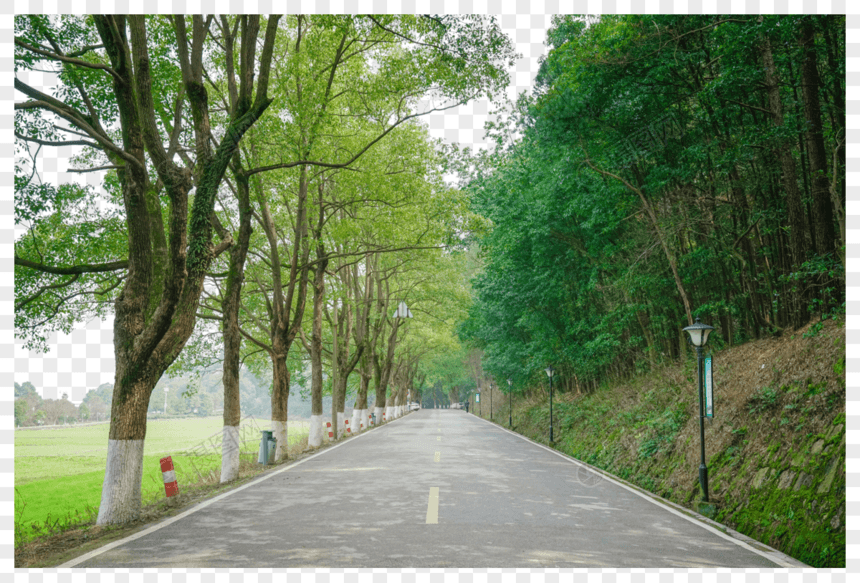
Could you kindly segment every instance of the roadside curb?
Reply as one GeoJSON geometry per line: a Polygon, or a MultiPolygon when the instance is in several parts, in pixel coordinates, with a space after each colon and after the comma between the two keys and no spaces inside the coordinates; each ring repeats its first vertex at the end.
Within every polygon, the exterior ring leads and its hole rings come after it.
{"type": "Polygon", "coordinates": [[[668,511],[681,517],[711,532],[775,563],[781,568],[811,568],[810,566],[765,544],[698,513],[691,509],[665,499],[654,493],[640,487],[610,473],[529,438],[525,436],[479,416],[472,415],[477,419],[555,454],[580,467],[584,468],[606,480],[630,491],[658,506],[665,506],[668,511]]]}

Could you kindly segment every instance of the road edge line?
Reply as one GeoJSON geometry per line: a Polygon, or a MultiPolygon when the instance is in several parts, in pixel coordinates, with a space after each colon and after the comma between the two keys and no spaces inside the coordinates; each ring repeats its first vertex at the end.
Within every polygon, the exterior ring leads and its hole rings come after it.
{"type": "MultiPolygon", "coordinates": [[[[247,483],[199,503],[177,515],[166,519],[127,537],[107,544],[57,566],[53,568],[74,568],[79,564],[122,545],[162,529],[193,513],[203,509],[228,496],[257,484],[296,467],[314,458],[352,442],[354,440],[347,440],[290,464],[285,467],[259,477],[247,483]]],[[[350,437],[359,438],[370,433],[369,429],[350,437]]],[[[408,415],[404,415],[377,427],[379,428],[406,417],[408,415]]]]}
{"type": "Polygon", "coordinates": [[[665,499],[654,493],[641,489],[637,486],[628,483],[610,473],[535,441],[523,435],[481,417],[472,415],[477,419],[557,455],[562,458],[574,464],[594,472],[609,481],[692,523],[775,563],[781,568],[811,568],[811,567],[784,553],[718,522],[712,520],[692,510],[665,499]],[[759,545],[771,550],[766,552],[756,548],[752,545],[759,545]],[[727,529],[724,533],[721,529],[727,529]]]}

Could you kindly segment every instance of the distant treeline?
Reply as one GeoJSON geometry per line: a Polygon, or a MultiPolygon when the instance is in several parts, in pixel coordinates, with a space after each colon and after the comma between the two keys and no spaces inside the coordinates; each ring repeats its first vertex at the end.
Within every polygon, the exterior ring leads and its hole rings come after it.
{"type": "MultiPolygon", "coordinates": [[[[65,424],[109,419],[113,395],[113,383],[107,383],[87,392],[79,407],[68,399],[68,393],[63,393],[61,399],[43,399],[29,381],[22,384],[15,383],[15,422],[18,427],[65,424]]],[[[190,375],[171,378],[165,375],[156,386],[151,395],[148,415],[164,414],[166,388],[168,415],[198,416],[203,417],[222,414],[223,408],[223,388],[220,365],[202,369],[199,375],[190,375]]],[[[261,379],[243,368],[240,374],[240,392],[242,415],[266,419],[271,419],[271,380],[261,379]]],[[[290,414],[291,418],[309,418],[311,414],[311,401],[301,386],[302,377],[296,374],[297,380],[291,388],[290,414]]],[[[325,411],[331,411],[331,397],[327,394],[322,400],[325,411]]]]}

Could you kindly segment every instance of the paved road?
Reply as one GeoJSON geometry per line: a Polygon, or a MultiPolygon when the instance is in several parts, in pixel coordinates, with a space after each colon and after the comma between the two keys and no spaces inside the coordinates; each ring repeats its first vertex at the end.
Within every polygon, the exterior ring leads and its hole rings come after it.
{"type": "Polygon", "coordinates": [[[759,552],[618,484],[598,477],[562,456],[459,410],[427,410],[416,412],[329,449],[220,498],[186,516],[156,525],[148,532],[73,566],[84,567],[637,567],[785,567],[787,557],[759,544],[759,552]]]}

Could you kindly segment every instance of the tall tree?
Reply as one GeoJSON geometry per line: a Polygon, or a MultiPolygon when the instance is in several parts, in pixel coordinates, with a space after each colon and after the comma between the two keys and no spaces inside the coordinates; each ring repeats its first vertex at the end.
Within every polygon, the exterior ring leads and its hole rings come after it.
{"type": "Polygon", "coordinates": [[[480,95],[496,92],[507,79],[502,67],[510,61],[511,45],[492,20],[480,17],[359,17],[299,16],[290,20],[289,48],[293,57],[277,64],[274,75],[285,96],[275,147],[268,150],[268,161],[247,173],[282,171],[290,179],[292,193],[279,210],[265,200],[260,200],[260,225],[268,240],[267,261],[271,271],[271,290],[265,289],[269,324],[259,323],[256,330],[269,338],[253,337],[253,342],[271,356],[273,369],[272,420],[277,443],[276,460],[286,456],[289,377],[286,360],[302,325],[312,270],[309,213],[309,189],[319,168],[347,168],[399,126],[416,117],[456,106],[480,95]],[[352,118],[364,119],[375,131],[372,138],[349,149],[342,148],[342,133],[353,130],[343,122],[352,118]],[[428,93],[445,101],[438,107],[417,111],[417,98],[428,93]],[[290,224],[289,237],[277,218],[285,210],[284,222],[290,224]],[[289,270],[281,270],[283,255],[288,257],[289,270]]]}
{"type": "Polygon", "coordinates": [[[818,70],[814,21],[810,16],[801,20],[800,43],[803,51],[802,60],[802,80],[801,84],[806,124],[806,137],[812,177],[812,216],[814,240],[817,253],[822,255],[834,252],[838,249],[835,234],[829,175],[830,169],[824,143],[822,116],[819,95],[822,87],[818,70]]]}
{"type": "MultiPolygon", "coordinates": [[[[176,358],[193,330],[205,274],[213,258],[230,246],[230,241],[213,246],[211,219],[216,193],[230,160],[245,132],[258,120],[272,102],[266,93],[278,19],[270,16],[260,59],[243,64],[250,70],[259,69],[255,97],[247,111],[231,116],[214,151],[208,94],[203,82],[203,63],[211,17],[191,16],[189,32],[185,16],[175,16],[172,21],[136,16],[97,15],[92,17],[61,17],[59,29],[39,17],[20,17],[15,56],[24,68],[31,68],[38,58],[60,62],[69,82],[55,98],[16,78],[15,87],[31,99],[15,104],[16,111],[39,110],[66,122],[70,131],[86,135],[85,145],[107,157],[121,191],[127,237],[127,256],[111,264],[62,266],[16,256],[17,266],[60,275],[126,269],[122,289],[115,302],[114,331],[116,358],[116,372],[106,473],[97,524],[128,522],[136,517],[140,506],[143,452],[149,396],[160,376],[176,358]],[[194,146],[194,165],[179,165],[175,160],[184,133],[180,105],[185,101],[189,105],[194,146]],[[176,109],[174,129],[167,137],[157,121],[157,111],[176,109]],[[105,90],[104,79],[110,79],[110,97],[94,102],[89,93],[105,90]],[[193,187],[195,196],[189,210],[189,194],[193,187]]],[[[256,28],[245,32],[256,36],[256,28]]]]}

